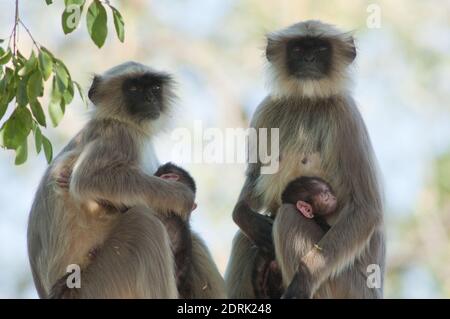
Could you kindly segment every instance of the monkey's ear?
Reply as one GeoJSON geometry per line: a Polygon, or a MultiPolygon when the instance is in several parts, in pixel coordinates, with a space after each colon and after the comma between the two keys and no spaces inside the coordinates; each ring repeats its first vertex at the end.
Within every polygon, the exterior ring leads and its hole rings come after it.
{"type": "Polygon", "coordinates": [[[90,88],[88,92],[88,97],[95,105],[95,95],[98,89],[98,88],[100,81],[100,76],[96,75],[95,74],[90,88]]]}
{"type": "Polygon", "coordinates": [[[296,203],[296,207],[303,216],[310,219],[314,218],[312,206],[308,203],[304,201],[297,201],[296,203]]]}
{"type": "Polygon", "coordinates": [[[348,54],[350,61],[350,63],[353,62],[356,57],[357,53],[356,54],[356,49],[353,36],[349,36],[349,39],[346,41],[348,46],[348,54]]]}
{"type": "Polygon", "coordinates": [[[273,62],[273,60],[276,50],[276,42],[272,39],[268,38],[267,40],[266,53],[266,57],[269,62],[273,62]]]}

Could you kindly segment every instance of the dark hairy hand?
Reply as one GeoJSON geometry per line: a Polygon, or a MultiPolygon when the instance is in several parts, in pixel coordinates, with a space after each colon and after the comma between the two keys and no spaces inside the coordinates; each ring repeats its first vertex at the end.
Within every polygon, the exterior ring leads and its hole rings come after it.
{"type": "Polygon", "coordinates": [[[275,257],[274,245],[272,233],[273,225],[273,220],[267,216],[259,215],[261,217],[257,221],[255,227],[255,231],[253,240],[256,246],[265,254],[273,258],[275,257]]]}
{"type": "Polygon", "coordinates": [[[249,205],[244,201],[240,201],[236,206],[233,212],[233,219],[243,232],[255,246],[259,248],[261,252],[274,257],[274,247],[272,233],[273,223],[273,219],[267,216],[262,215],[253,211],[249,205]]]}

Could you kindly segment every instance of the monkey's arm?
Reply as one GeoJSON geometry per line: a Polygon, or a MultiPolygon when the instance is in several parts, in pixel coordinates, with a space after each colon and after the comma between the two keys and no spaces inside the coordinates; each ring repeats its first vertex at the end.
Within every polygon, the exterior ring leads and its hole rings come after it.
{"type": "Polygon", "coordinates": [[[363,210],[361,206],[358,206],[353,203],[349,203],[341,212],[341,214],[337,222],[316,245],[314,248],[301,259],[298,270],[291,283],[287,288],[284,298],[311,298],[318,287],[328,278],[332,275],[338,273],[347,266],[352,264],[357,257],[361,254],[368,244],[373,233],[382,224],[382,219],[381,212],[363,210]]]}
{"type": "Polygon", "coordinates": [[[257,206],[257,202],[253,196],[253,192],[254,182],[256,178],[251,172],[252,167],[250,165],[248,175],[236,205],[233,211],[233,220],[239,227],[244,234],[257,246],[270,256],[274,255],[272,232],[273,219],[258,213],[252,210],[251,206],[257,206]]]}
{"type": "Polygon", "coordinates": [[[114,205],[130,207],[138,205],[146,205],[161,213],[175,212],[184,218],[190,213],[194,200],[194,196],[191,190],[181,183],[166,180],[143,173],[138,166],[137,160],[130,155],[117,149],[117,146],[99,139],[90,143],[84,150],[75,164],[72,172],[69,190],[75,199],[81,201],[92,200],[98,202],[106,201],[114,205]]]}

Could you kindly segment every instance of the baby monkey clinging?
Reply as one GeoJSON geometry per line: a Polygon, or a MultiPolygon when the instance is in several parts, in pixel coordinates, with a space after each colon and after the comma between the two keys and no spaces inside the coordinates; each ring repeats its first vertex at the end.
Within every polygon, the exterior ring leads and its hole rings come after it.
{"type": "MultiPolygon", "coordinates": [[[[322,217],[327,216],[335,212],[337,207],[337,200],[331,187],[327,182],[320,178],[316,177],[300,177],[290,182],[287,186],[282,195],[282,203],[289,203],[295,205],[298,211],[306,218],[314,218],[319,225],[323,228],[323,224],[326,223],[322,217]]],[[[328,230],[329,226],[324,229],[324,230],[328,230]]]]}
{"type": "MultiPolygon", "coordinates": [[[[316,177],[300,177],[290,182],[286,187],[282,194],[282,204],[293,204],[297,209],[307,220],[302,224],[303,230],[296,236],[302,236],[301,232],[309,233],[316,243],[323,237],[324,233],[330,229],[330,225],[326,221],[324,217],[328,216],[336,211],[337,205],[337,200],[331,187],[327,182],[320,178],[316,177]]],[[[256,298],[263,298],[276,299],[280,298],[284,291],[281,273],[275,257],[259,252],[255,262],[255,266],[252,281],[256,298]]]]}

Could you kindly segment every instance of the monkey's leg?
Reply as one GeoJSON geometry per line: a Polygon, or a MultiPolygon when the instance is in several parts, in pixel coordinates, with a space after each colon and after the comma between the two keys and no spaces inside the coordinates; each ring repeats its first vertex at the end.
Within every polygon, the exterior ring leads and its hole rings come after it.
{"type": "Polygon", "coordinates": [[[357,258],[352,266],[342,271],[335,280],[335,289],[334,294],[341,298],[362,299],[376,299],[383,298],[383,281],[385,264],[379,264],[379,260],[384,261],[385,250],[384,243],[384,237],[383,232],[379,231],[374,233],[368,246],[364,253],[357,258]]]}
{"type": "Polygon", "coordinates": [[[191,299],[221,299],[227,297],[225,287],[225,283],[213,260],[207,247],[198,234],[192,232],[192,274],[191,278],[192,282],[191,284],[192,294],[191,299]]]}
{"type": "Polygon", "coordinates": [[[95,258],[89,266],[81,272],[81,288],[72,288],[68,296],[78,298],[177,298],[178,296],[175,279],[174,268],[174,263],[171,251],[169,239],[163,225],[150,209],[135,207],[122,214],[119,218],[117,225],[113,229],[110,236],[99,250],[95,258]]]}
{"type": "Polygon", "coordinates": [[[257,258],[258,250],[244,234],[240,231],[238,231],[233,239],[231,255],[227,267],[225,275],[225,281],[228,297],[232,299],[256,299],[252,281],[256,258],[257,258]]]}
{"type": "MultiPolygon", "coordinates": [[[[327,279],[318,289],[314,295],[314,298],[382,298],[384,264],[380,265],[377,264],[379,260],[384,260],[385,249],[384,246],[383,234],[381,231],[375,233],[372,238],[369,246],[366,250],[355,262],[350,268],[343,269],[340,273],[331,278],[327,279]],[[368,271],[370,265],[378,265],[381,273],[378,275],[368,271]],[[368,282],[368,276],[373,274],[375,282],[368,282]],[[382,280],[378,284],[376,280],[382,280]]],[[[278,212],[274,225],[274,237],[277,259],[282,270],[284,285],[301,285],[305,284],[299,278],[296,284],[296,274],[301,257],[308,253],[323,236],[325,232],[319,227],[315,227],[314,222],[300,216],[294,207],[288,207],[291,205],[283,205],[278,212]]],[[[376,266],[374,272],[379,270],[376,266]]]]}
{"type": "Polygon", "coordinates": [[[323,237],[324,232],[318,224],[312,219],[308,219],[299,213],[294,205],[288,204],[283,204],[279,209],[275,219],[273,232],[276,256],[279,266],[281,270],[284,284],[287,288],[286,293],[296,286],[305,284],[297,277],[297,272],[301,264],[301,258],[314,248],[316,243],[323,237]]]}

